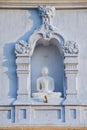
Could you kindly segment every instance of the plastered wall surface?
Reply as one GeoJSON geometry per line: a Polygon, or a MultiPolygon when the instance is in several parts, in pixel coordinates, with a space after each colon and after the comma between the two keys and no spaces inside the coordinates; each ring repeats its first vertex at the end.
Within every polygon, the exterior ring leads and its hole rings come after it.
{"type": "MultiPolygon", "coordinates": [[[[63,125],[67,125],[68,123],[64,124],[65,120],[70,121],[69,123],[71,126],[73,121],[75,124],[75,121],[69,119],[69,114],[74,115],[75,115],[73,118],[76,118],[75,116],[77,116],[77,117],[77,121],[79,125],[83,124],[87,125],[87,106],[86,108],[87,102],[87,86],[86,88],[87,82],[87,10],[73,10],[75,9],[69,10],[56,10],[54,19],[53,20],[53,25],[58,28],[57,29],[59,34],[61,34],[64,39],[65,42],[70,40],[75,42],[78,43],[79,48],[78,61],[78,74],[76,80],[76,84],[80,106],[71,106],[67,107],[66,105],[65,111],[63,106],[54,107],[51,108],[47,106],[46,107],[42,109],[42,108],[38,106],[36,108],[34,107],[28,106],[27,107],[25,103],[25,107],[21,106],[20,107],[16,106],[15,110],[17,114],[14,114],[14,106],[7,106],[10,107],[5,109],[5,107],[1,105],[5,103],[6,101],[8,105],[7,99],[8,97],[12,99],[16,100],[17,96],[18,84],[18,79],[16,71],[17,67],[16,64],[15,45],[18,41],[22,39],[23,40],[28,41],[28,40],[35,30],[39,28],[41,24],[41,20],[39,16],[38,11],[37,9],[12,9],[1,9],[0,12],[0,103],[1,109],[0,113],[1,115],[0,119],[2,120],[1,125],[4,124],[2,118],[8,118],[4,121],[11,124],[15,122],[20,124],[24,124],[28,123],[33,124],[32,122],[34,121],[34,124],[38,124],[39,120],[36,120],[37,117],[39,117],[38,112],[39,110],[44,111],[44,109],[46,109],[44,117],[44,123],[42,119],[41,122],[42,124],[46,124],[45,119],[47,119],[51,118],[50,115],[50,111],[55,110],[52,112],[54,112],[53,116],[55,119],[52,123],[52,120],[47,122],[51,124],[51,123],[55,124],[58,122],[63,125]],[[26,108],[28,110],[27,115],[28,113],[28,120],[19,120],[23,118],[21,112],[24,113],[26,108]],[[60,113],[62,110],[62,114],[61,118],[63,119],[57,119],[55,115],[56,115],[56,111],[60,113]],[[31,119],[29,118],[29,114],[33,115],[31,119]],[[36,117],[34,117],[34,112],[36,113],[36,117]],[[12,112],[12,120],[10,116],[10,115],[12,112]],[[18,113],[18,117],[16,119],[15,117],[18,113]],[[47,113],[49,113],[48,117],[46,117],[47,113]],[[1,114],[3,110],[4,114],[1,114]],[[76,109],[77,111],[77,115],[76,114],[76,109]],[[65,115],[66,119],[64,117],[65,115]]],[[[36,66],[34,68],[35,60],[33,65],[34,69],[37,69],[36,66]]],[[[60,89],[62,92],[61,88],[60,89]]]]}

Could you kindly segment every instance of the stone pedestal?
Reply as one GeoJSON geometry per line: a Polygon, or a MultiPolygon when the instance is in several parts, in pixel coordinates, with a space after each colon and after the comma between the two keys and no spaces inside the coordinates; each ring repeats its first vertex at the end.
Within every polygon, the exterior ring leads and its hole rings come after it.
{"type": "Polygon", "coordinates": [[[35,101],[38,101],[38,104],[40,102],[45,103],[46,102],[45,95],[47,98],[47,102],[49,105],[49,103],[53,104],[57,104],[57,105],[62,102],[63,99],[61,97],[61,92],[53,92],[47,93],[43,92],[45,93],[41,92],[37,92],[39,93],[33,93],[32,96],[35,101]],[[55,102],[54,103],[54,101],[55,101],[55,102]]]}

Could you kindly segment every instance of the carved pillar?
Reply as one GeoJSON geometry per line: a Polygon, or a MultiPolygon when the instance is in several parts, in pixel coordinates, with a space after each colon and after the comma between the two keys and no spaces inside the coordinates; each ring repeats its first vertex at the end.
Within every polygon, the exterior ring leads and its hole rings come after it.
{"type": "Polygon", "coordinates": [[[30,62],[29,51],[28,44],[24,41],[19,41],[19,43],[17,43],[15,48],[16,48],[15,52],[17,57],[16,61],[17,69],[18,85],[17,96],[17,101],[19,101],[24,102],[22,101],[26,102],[24,101],[29,101],[31,96],[31,92],[30,81],[30,62]]]}
{"type": "Polygon", "coordinates": [[[67,83],[66,98],[66,99],[64,103],[66,104],[70,104],[68,105],[73,104],[77,104],[78,103],[77,96],[76,80],[76,77],[78,73],[78,48],[76,43],[74,42],[68,41],[70,42],[68,42],[64,45],[64,49],[65,59],[64,58],[65,71],[66,83],[67,81],[66,85],[67,83]]]}
{"type": "Polygon", "coordinates": [[[24,99],[28,99],[28,95],[30,98],[30,91],[29,87],[30,85],[29,80],[30,76],[29,78],[30,65],[30,61],[29,56],[25,56],[21,57],[23,56],[18,56],[16,62],[17,66],[17,70],[18,82],[18,92],[17,90],[18,97],[16,98],[20,99],[18,98],[24,99]],[[29,88],[29,92],[28,90],[29,88]]]}

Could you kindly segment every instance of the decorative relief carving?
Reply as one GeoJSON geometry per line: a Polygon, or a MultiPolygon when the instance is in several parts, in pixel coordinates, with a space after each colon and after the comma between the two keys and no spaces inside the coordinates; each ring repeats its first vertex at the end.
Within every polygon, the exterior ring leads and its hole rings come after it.
{"type": "Polygon", "coordinates": [[[51,24],[51,18],[53,18],[55,14],[55,8],[52,6],[40,6],[38,7],[40,14],[41,18],[42,16],[43,24],[51,24]]]}
{"type": "Polygon", "coordinates": [[[79,50],[78,48],[78,44],[76,42],[72,41],[68,41],[64,44],[64,48],[62,49],[64,49],[64,53],[67,54],[78,54],[79,50]]]}
{"type": "Polygon", "coordinates": [[[29,48],[28,43],[22,40],[21,40],[16,44],[15,49],[15,53],[18,54],[28,54],[29,52],[30,46],[29,48]]]}
{"type": "MultiPolygon", "coordinates": [[[[40,28],[34,31],[34,32],[31,36],[28,42],[27,44],[27,42],[22,40],[17,43],[15,47],[15,50],[16,56],[21,55],[21,56],[24,55],[28,55],[30,57],[32,56],[36,43],[36,41],[40,40],[38,39],[51,40],[49,39],[53,38],[57,39],[60,43],[61,41],[63,45],[64,41],[64,40],[62,36],[58,34],[57,30],[52,24],[52,18],[54,17],[55,13],[55,8],[51,6],[39,6],[38,8],[40,15],[42,19],[42,23],[40,28]]],[[[44,43],[45,45],[45,42],[44,43]]]]}
{"type": "Polygon", "coordinates": [[[44,38],[49,38],[51,36],[51,32],[55,29],[54,28],[52,24],[52,18],[54,17],[55,13],[55,8],[51,6],[39,6],[38,8],[40,16],[42,17],[42,24],[40,29],[38,30],[42,30],[43,34],[42,32],[44,38]]]}
{"type": "MultiPolygon", "coordinates": [[[[29,39],[27,44],[27,42],[22,40],[17,43],[15,47],[15,52],[17,56],[16,62],[17,68],[17,74],[19,78],[18,79],[19,84],[18,89],[18,97],[20,100],[20,97],[25,99],[25,101],[28,97],[31,98],[31,93],[32,92],[27,90],[27,89],[29,86],[31,91],[31,89],[31,66],[31,57],[33,53],[33,52],[38,40],[45,40],[44,46],[46,43],[47,45],[46,41],[49,42],[52,38],[57,40],[59,42],[55,42],[55,43],[57,46],[61,53],[62,52],[64,51],[65,54],[69,54],[70,55],[65,55],[64,63],[65,67],[65,74],[67,78],[68,83],[67,88],[71,88],[73,85],[71,85],[72,81],[72,77],[70,81],[70,78],[66,75],[69,74],[71,78],[72,74],[77,74],[78,70],[77,71],[78,59],[78,52],[79,52],[77,43],[73,41],[69,41],[64,44],[64,40],[63,38],[53,26],[52,23],[52,19],[55,13],[55,8],[50,6],[40,6],[38,7],[40,14],[40,15],[42,18],[42,22],[41,27],[34,32],[29,39]],[[22,86],[21,82],[24,81],[25,81],[25,85],[24,86],[24,82],[22,86]],[[25,88],[26,93],[23,93],[22,89],[24,90],[25,88]],[[74,57],[74,59],[72,55],[75,54],[74,57]],[[25,74],[27,75],[22,75],[25,74]],[[21,94],[22,92],[23,94],[21,94]],[[23,96],[24,95],[24,98],[23,96]]],[[[50,78],[46,76],[46,80],[44,82],[45,77],[43,77],[42,82],[39,81],[38,85],[41,90],[41,91],[39,90],[38,92],[32,93],[32,97],[38,99],[45,98],[45,102],[49,102],[54,103],[55,100],[51,100],[50,102],[51,97],[53,99],[61,98],[61,100],[62,100],[60,92],[53,92],[53,91],[55,87],[56,86],[52,86],[53,87],[49,89],[49,85],[48,83],[52,82],[49,80],[50,78]],[[51,92],[48,91],[50,90],[51,92]],[[42,90],[41,88],[42,86],[42,90]],[[48,80],[50,81],[47,81],[48,80]],[[48,97],[45,97],[46,96],[48,97]]],[[[69,91],[72,89],[67,89],[68,93],[66,94],[70,93],[72,95],[76,92],[76,88],[72,88],[73,92],[69,91]]],[[[75,77],[77,75],[73,75],[73,84],[75,84],[76,81],[75,77]]],[[[62,53],[60,54],[64,55],[62,53]]],[[[52,42],[53,43],[54,45],[54,42],[52,42]]],[[[50,86],[51,87],[52,84],[50,86]]],[[[75,85],[74,87],[76,87],[75,85]]]]}

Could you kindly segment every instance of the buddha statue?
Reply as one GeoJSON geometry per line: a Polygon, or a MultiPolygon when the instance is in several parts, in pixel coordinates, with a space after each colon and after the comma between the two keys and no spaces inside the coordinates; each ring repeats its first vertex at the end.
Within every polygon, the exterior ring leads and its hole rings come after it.
{"type": "Polygon", "coordinates": [[[52,93],[54,91],[55,87],[54,83],[54,79],[48,75],[49,73],[47,66],[46,68],[45,66],[42,70],[42,76],[38,78],[36,82],[37,82],[37,90],[38,92],[47,93],[52,93]]]}
{"type": "Polygon", "coordinates": [[[49,76],[49,72],[47,67],[44,67],[42,70],[42,76],[38,78],[37,77],[36,84],[37,92],[33,93],[32,94],[32,98],[33,96],[34,100],[39,102],[40,101],[46,103],[53,103],[54,104],[60,100],[58,100],[61,96],[61,92],[54,92],[55,88],[54,79],[53,78],[49,76]]]}

